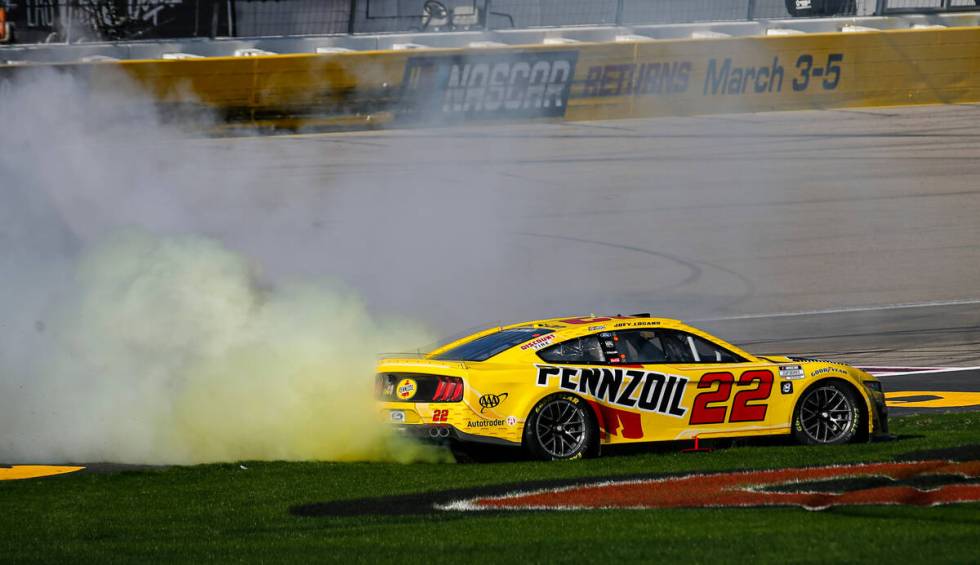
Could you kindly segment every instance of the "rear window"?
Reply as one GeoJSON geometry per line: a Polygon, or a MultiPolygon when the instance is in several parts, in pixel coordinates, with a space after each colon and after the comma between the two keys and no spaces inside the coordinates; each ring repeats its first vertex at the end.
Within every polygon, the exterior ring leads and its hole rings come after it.
{"type": "Polygon", "coordinates": [[[481,337],[453,348],[432,357],[432,359],[439,360],[466,361],[484,361],[497,354],[517,345],[548,334],[552,333],[552,330],[537,328],[526,327],[504,330],[481,337]]]}
{"type": "Polygon", "coordinates": [[[605,359],[599,339],[595,334],[572,339],[544,349],[537,354],[540,358],[550,363],[564,363],[583,364],[604,363],[605,359]]]}

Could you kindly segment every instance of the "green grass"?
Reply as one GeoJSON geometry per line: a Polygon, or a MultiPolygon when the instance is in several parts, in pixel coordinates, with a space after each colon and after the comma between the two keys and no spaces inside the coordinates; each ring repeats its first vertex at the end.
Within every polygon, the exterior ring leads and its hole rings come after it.
{"type": "Polygon", "coordinates": [[[889,460],[915,450],[980,444],[980,414],[951,414],[900,418],[892,422],[899,441],[830,447],[760,446],[725,449],[706,454],[646,453],[566,463],[516,462],[474,465],[420,464],[248,463],[245,471],[237,463],[106,474],[79,474],[35,480],[0,482],[0,562],[211,561],[386,561],[439,563],[671,561],[714,563],[872,561],[969,563],[980,559],[980,503],[937,507],[847,507],[815,512],[794,508],[651,510],[301,518],[288,513],[291,505],[534,480],[629,474],[762,468],[889,460]]]}

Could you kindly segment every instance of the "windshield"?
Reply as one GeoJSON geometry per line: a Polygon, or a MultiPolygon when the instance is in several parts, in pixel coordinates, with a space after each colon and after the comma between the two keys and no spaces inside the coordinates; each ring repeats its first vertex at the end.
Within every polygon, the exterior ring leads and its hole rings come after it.
{"type": "Polygon", "coordinates": [[[524,342],[552,333],[552,330],[532,327],[523,327],[504,330],[481,337],[453,348],[432,357],[432,359],[439,360],[466,361],[484,361],[495,355],[524,342]]]}

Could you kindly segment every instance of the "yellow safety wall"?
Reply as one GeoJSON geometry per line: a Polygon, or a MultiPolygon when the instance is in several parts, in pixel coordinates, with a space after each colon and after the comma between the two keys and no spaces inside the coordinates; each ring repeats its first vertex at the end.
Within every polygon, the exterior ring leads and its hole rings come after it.
{"type": "MultiPolygon", "coordinates": [[[[511,47],[487,49],[453,49],[310,54],[85,64],[60,66],[86,76],[95,88],[116,88],[120,68],[141,83],[163,104],[195,103],[225,111],[234,120],[304,123],[383,124],[396,119],[407,103],[399,97],[407,60],[418,57],[533,58],[549,52],[576,53],[577,59],[566,105],[559,114],[539,118],[581,120],[736,112],[970,102],[980,102],[980,27],[718,39],[511,47]],[[782,68],[782,82],[770,88],[764,78],[782,68]],[[810,66],[810,80],[805,83],[802,71],[810,66]]],[[[538,119],[534,114],[517,118],[538,119]]],[[[1,79],[10,69],[0,69],[1,79]]]]}
{"type": "Polygon", "coordinates": [[[980,100],[980,27],[954,29],[821,34],[781,37],[760,37],[703,41],[692,40],[621,45],[606,45],[583,48],[576,71],[576,79],[583,80],[591,66],[629,64],[636,65],[673,61],[691,63],[690,82],[685,92],[601,97],[572,98],[567,119],[593,119],[601,117],[636,117],[738,112],[969,102],[980,100]],[[726,58],[731,58],[733,68],[771,66],[775,57],[784,70],[782,89],[757,93],[751,87],[738,94],[716,92],[704,89],[710,61],[716,60],[716,70],[726,58]],[[805,61],[797,67],[801,55],[809,55],[813,61],[812,67],[826,70],[828,55],[840,55],[840,78],[834,88],[824,88],[825,76],[811,78],[806,88],[794,91],[793,80],[803,87],[802,70],[807,66],[805,61]]]}

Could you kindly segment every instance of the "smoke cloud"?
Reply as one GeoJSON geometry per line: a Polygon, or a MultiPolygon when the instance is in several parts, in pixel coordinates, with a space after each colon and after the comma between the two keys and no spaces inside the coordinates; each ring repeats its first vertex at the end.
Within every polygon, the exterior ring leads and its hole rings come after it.
{"type": "MultiPolygon", "coordinates": [[[[15,84],[0,111],[5,132],[0,140],[0,457],[0,463],[55,462],[195,463],[246,459],[439,460],[447,455],[391,438],[377,418],[372,398],[376,353],[411,350],[434,339],[430,324],[410,321],[408,315],[433,306],[434,291],[413,295],[408,286],[427,278],[436,289],[451,285],[452,273],[438,270],[436,257],[458,253],[445,234],[459,238],[482,232],[493,219],[493,206],[484,200],[482,219],[465,218],[451,211],[482,204],[476,192],[452,193],[397,171],[380,171],[372,181],[348,178],[341,172],[294,178],[289,144],[202,139],[160,121],[148,101],[134,96],[120,76],[122,96],[94,95],[66,75],[42,74],[15,84]]],[[[338,151],[378,151],[369,144],[338,151]]],[[[491,245],[483,245],[482,262],[493,256],[491,245]]]]}
{"type": "Polygon", "coordinates": [[[18,459],[33,457],[155,463],[184,463],[248,459],[303,459],[355,460],[410,457],[403,447],[392,449],[371,407],[374,354],[417,341],[426,334],[413,324],[375,322],[354,292],[331,283],[298,283],[271,290],[260,289],[245,260],[213,240],[190,236],[163,238],[129,230],[115,235],[83,255],[67,301],[53,317],[45,355],[15,389],[3,391],[4,455],[18,459]]]}

